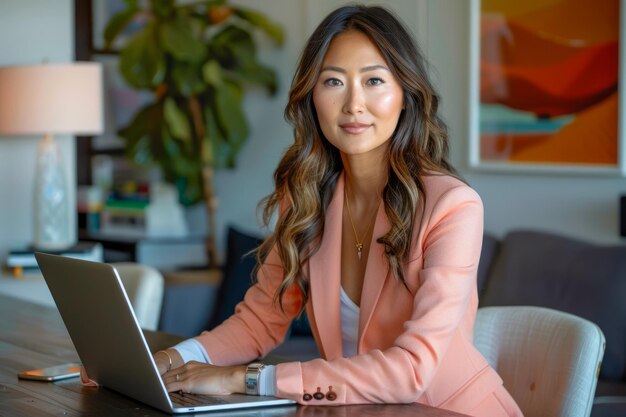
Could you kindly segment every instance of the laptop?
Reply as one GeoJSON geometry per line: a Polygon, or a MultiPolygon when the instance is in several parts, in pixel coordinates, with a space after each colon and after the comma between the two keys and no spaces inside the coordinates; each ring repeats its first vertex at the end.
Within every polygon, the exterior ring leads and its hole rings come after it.
{"type": "Polygon", "coordinates": [[[169,395],[159,374],[151,353],[136,318],[118,273],[112,265],[51,255],[37,252],[35,257],[83,365],[90,377],[101,385],[168,413],[184,413],[296,404],[292,400],[263,396],[238,395],[213,396],[173,393],[169,395]]]}

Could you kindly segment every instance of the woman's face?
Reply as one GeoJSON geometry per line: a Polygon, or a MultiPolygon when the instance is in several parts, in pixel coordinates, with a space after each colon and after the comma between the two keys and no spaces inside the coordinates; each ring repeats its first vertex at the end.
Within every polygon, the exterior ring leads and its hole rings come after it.
{"type": "Polygon", "coordinates": [[[324,59],[318,79],[313,91],[313,99],[321,129],[326,138],[341,152],[348,155],[364,154],[387,144],[395,129],[403,107],[403,89],[393,75],[376,45],[364,33],[353,30],[337,35],[332,41],[324,59]]]}

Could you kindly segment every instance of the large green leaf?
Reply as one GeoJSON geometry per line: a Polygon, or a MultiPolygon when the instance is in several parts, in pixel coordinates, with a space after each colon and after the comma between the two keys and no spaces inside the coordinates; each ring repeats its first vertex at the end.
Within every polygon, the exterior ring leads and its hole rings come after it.
{"type": "Polygon", "coordinates": [[[228,25],[213,37],[210,48],[213,57],[218,60],[223,67],[229,69],[248,65],[249,62],[255,62],[256,49],[252,38],[250,34],[244,30],[234,25],[228,25]]]}
{"type": "Polygon", "coordinates": [[[105,48],[110,49],[115,39],[128,25],[133,19],[137,13],[137,7],[132,7],[128,9],[115,14],[107,24],[104,32],[105,48]]]}
{"type": "Polygon", "coordinates": [[[159,153],[153,152],[152,142],[160,138],[163,122],[163,107],[161,103],[155,103],[146,106],[137,112],[129,124],[118,132],[121,137],[125,140],[126,148],[126,155],[135,162],[142,165],[149,165],[158,161],[159,157],[159,153]]]}
{"type": "Polygon", "coordinates": [[[230,154],[229,147],[222,131],[218,125],[216,115],[215,117],[216,110],[215,106],[209,106],[205,108],[206,134],[202,149],[202,160],[204,164],[218,168],[226,168],[230,154]]]}
{"type": "Polygon", "coordinates": [[[177,177],[172,181],[176,186],[178,190],[180,203],[186,206],[190,206],[200,202],[204,199],[204,192],[200,172],[196,172],[196,174],[192,176],[181,177],[177,177]]]}
{"type": "Polygon", "coordinates": [[[232,80],[238,83],[247,83],[258,84],[266,87],[272,95],[277,91],[277,83],[275,73],[257,61],[256,55],[256,48],[253,40],[250,34],[242,29],[231,25],[215,35],[211,48],[212,55],[219,60],[223,67],[229,71],[232,80]]]}
{"type": "Polygon", "coordinates": [[[254,63],[254,65],[246,66],[247,67],[232,68],[227,74],[229,79],[237,83],[245,84],[249,83],[263,86],[267,88],[269,93],[273,95],[277,92],[277,79],[276,74],[273,70],[258,63],[254,63]]]}
{"type": "Polygon", "coordinates": [[[182,204],[187,205],[195,204],[203,199],[203,191],[201,177],[201,162],[197,152],[190,152],[183,143],[177,140],[166,131],[164,131],[161,136],[164,151],[164,156],[162,164],[166,179],[176,185],[179,191],[179,200],[182,204]]]}
{"type": "Polygon", "coordinates": [[[284,39],[283,29],[277,24],[269,19],[264,14],[248,9],[238,7],[233,10],[237,16],[247,21],[253,25],[261,29],[272,39],[279,45],[282,46],[284,39]]]}
{"type": "Polygon", "coordinates": [[[203,79],[199,64],[181,62],[171,70],[172,80],[177,91],[183,96],[188,97],[200,94],[201,93],[206,90],[207,86],[203,79]]]}
{"type": "Polygon", "coordinates": [[[217,123],[221,128],[230,147],[229,157],[226,162],[228,167],[234,167],[235,163],[235,156],[246,139],[249,132],[248,125],[242,107],[242,90],[240,86],[229,82],[224,82],[216,88],[215,100],[217,120],[217,123]]]}
{"type": "Polygon", "coordinates": [[[150,0],[150,3],[152,11],[156,16],[163,17],[167,17],[171,15],[174,10],[175,6],[176,0],[150,0]]]}
{"type": "Polygon", "coordinates": [[[162,83],[164,79],[166,67],[164,57],[157,41],[156,25],[151,21],[144,29],[131,38],[126,46],[122,51],[120,55],[120,70],[126,81],[130,86],[141,89],[152,89],[162,83]]]}
{"type": "Polygon", "coordinates": [[[202,61],[206,52],[206,47],[194,33],[193,28],[193,20],[182,16],[177,16],[176,18],[167,20],[159,25],[160,36],[164,50],[173,55],[176,60],[196,62],[202,61]]]}
{"type": "Polygon", "coordinates": [[[166,123],[172,136],[185,142],[189,143],[191,140],[191,130],[187,116],[177,105],[174,99],[168,96],[164,103],[164,115],[166,123]]]}
{"type": "Polygon", "coordinates": [[[162,136],[163,144],[165,151],[165,158],[169,159],[168,165],[172,171],[177,176],[186,176],[193,175],[198,168],[198,158],[196,154],[185,146],[183,142],[179,141],[167,132],[163,132],[162,136]]]}
{"type": "Polygon", "coordinates": [[[203,78],[206,83],[211,85],[216,86],[222,83],[222,70],[218,61],[214,60],[210,60],[203,65],[202,70],[203,78]]]}
{"type": "Polygon", "coordinates": [[[246,73],[246,78],[248,82],[256,84],[261,85],[267,88],[270,94],[274,95],[277,91],[278,87],[278,83],[276,73],[270,68],[260,64],[250,67],[245,69],[246,73]]]}
{"type": "Polygon", "coordinates": [[[226,4],[226,0],[198,0],[191,3],[184,3],[176,7],[181,10],[188,9],[195,9],[199,6],[211,7],[222,6],[226,4]]]}

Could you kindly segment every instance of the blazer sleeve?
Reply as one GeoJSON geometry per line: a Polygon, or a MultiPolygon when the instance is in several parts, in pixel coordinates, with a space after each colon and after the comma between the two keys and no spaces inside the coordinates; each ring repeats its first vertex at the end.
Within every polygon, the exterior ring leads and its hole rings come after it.
{"type": "Polygon", "coordinates": [[[303,404],[303,391],[312,394],[319,390],[324,394],[330,390],[336,394],[315,402],[315,404],[386,403],[404,403],[415,402],[428,387],[459,328],[466,314],[471,297],[476,288],[476,277],[483,232],[483,208],[479,197],[472,189],[462,184],[448,190],[439,197],[431,210],[425,210],[423,222],[418,239],[422,239],[422,245],[414,244],[416,253],[411,254],[412,262],[423,261],[423,267],[418,273],[418,277],[407,277],[407,281],[418,278],[419,286],[414,296],[411,318],[404,323],[404,331],[395,340],[392,347],[382,350],[377,349],[349,358],[337,358],[329,361],[318,359],[307,362],[291,362],[277,365],[277,396],[289,398],[303,404]]]}
{"type": "Polygon", "coordinates": [[[281,343],[284,339],[291,322],[296,315],[302,303],[301,291],[295,286],[290,287],[283,297],[283,309],[274,299],[274,295],[283,279],[284,273],[278,254],[275,247],[270,252],[266,260],[257,273],[257,282],[247,290],[243,301],[235,307],[235,314],[211,331],[202,332],[196,339],[202,344],[214,364],[226,366],[247,363],[264,356],[281,343]]]}

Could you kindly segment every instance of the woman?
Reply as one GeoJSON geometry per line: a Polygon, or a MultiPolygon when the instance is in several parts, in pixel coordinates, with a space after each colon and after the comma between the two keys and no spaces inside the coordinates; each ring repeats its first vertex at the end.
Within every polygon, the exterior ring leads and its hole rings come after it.
{"type": "Polygon", "coordinates": [[[352,6],[333,11],[312,34],[303,52],[291,88],[285,117],[294,125],[295,140],[282,159],[275,174],[275,191],[265,200],[264,221],[279,212],[274,233],[260,246],[257,278],[233,316],[214,329],[154,356],[168,390],[211,394],[258,393],[293,399],[302,404],[399,403],[419,402],[476,416],[521,416],[520,410],[502,385],[501,379],[471,344],[477,301],[476,277],[483,230],[483,209],[478,195],[460,180],[448,160],[448,140],[445,126],[437,114],[439,99],[428,79],[425,62],[406,29],[385,8],[352,6]],[[281,343],[292,320],[306,310],[322,359],[263,367],[242,365],[260,358],[281,343]]]}

